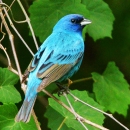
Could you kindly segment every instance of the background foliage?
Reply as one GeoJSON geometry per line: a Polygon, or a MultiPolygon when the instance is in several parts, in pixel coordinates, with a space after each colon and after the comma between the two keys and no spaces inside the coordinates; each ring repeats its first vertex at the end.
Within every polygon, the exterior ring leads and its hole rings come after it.
{"type": "MultiPolygon", "coordinates": [[[[126,0],[83,0],[67,0],[63,1],[57,0],[36,0],[33,4],[33,0],[21,0],[25,8],[29,13],[33,27],[37,36],[37,39],[40,45],[51,32],[52,28],[59,19],[66,14],[71,13],[79,13],[92,20],[92,24],[85,28],[83,35],[84,35],[86,48],[83,63],[79,71],[76,75],[72,77],[72,80],[88,77],[92,77],[93,80],[81,82],[72,85],[71,89],[73,93],[85,101],[103,110],[111,113],[121,122],[130,129],[130,92],[129,88],[130,78],[130,35],[130,1],[126,0]],[[85,35],[87,29],[88,33],[85,35]]],[[[34,121],[31,119],[30,123],[27,125],[23,123],[15,123],[14,118],[17,112],[17,109],[14,103],[20,108],[22,102],[17,103],[22,100],[18,90],[24,98],[24,95],[20,88],[20,84],[16,82],[18,82],[18,77],[6,69],[0,68],[0,100],[1,104],[0,109],[0,129],[3,130],[15,129],[17,130],[28,129],[35,130],[36,128],[34,121]]],[[[49,107],[47,100],[48,97],[40,93],[37,101],[34,108],[41,124],[42,129],[46,129],[46,130],[54,128],[57,129],[62,121],[66,119],[62,129],[79,129],[80,124],[75,123],[74,117],[59,106],[57,107],[55,103],[52,99],[49,99],[49,107]],[[54,118],[57,117],[57,120],[54,118]]],[[[106,127],[112,130],[118,129],[119,130],[124,129],[118,125],[113,121],[107,117],[106,118],[101,114],[99,114],[89,108],[81,107],[81,104],[74,104],[75,109],[82,115],[88,116],[86,118],[97,123],[106,127]]],[[[19,58],[19,60],[21,67],[23,73],[26,68],[32,57],[13,31],[15,39],[15,44],[19,58]]],[[[36,52],[31,36],[29,34],[29,30],[27,24],[15,24],[16,27],[20,32],[23,37],[27,42],[34,52],[36,52]]],[[[20,9],[17,3],[15,3],[12,8],[13,14],[16,20],[23,20],[24,18],[20,9]]],[[[7,36],[2,43],[6,47],[11,59],[13,67],[15,68],[14,61],[8,38],[7,36]]],[[[0,67],[7,67],[7,61],[4,53],[0,49],[0,67]]],[[[53,84],[47,88],[53,92],[57,92],[57,87],[53,84]]],[[[5,0],[4,2],[10,6],[11,1],[5,0]]],[[[87,126],[91,130],[95,129],[93,127],[87,126]]],[[[64,100],[62,96],[58,99],[64,100]]]]}

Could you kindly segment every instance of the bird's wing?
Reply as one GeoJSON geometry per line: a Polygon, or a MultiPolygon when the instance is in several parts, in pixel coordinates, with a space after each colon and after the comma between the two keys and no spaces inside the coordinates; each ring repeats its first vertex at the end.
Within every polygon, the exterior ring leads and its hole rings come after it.
{"type": "MultiPolygon", "coordinates": [[[[47,46],[43,53],[41,58],[40,59],[38,67],[39,68],[37,72],[37,77],[43,79],[44,79],[42,84],[43,84],[44,87],[53,82],[59,79],[72,69],[79,61],[80,60],[82,59],[83,55],[84,48],[83,41],[77,38],[73,39],[72,36],[65,36],[63,38],[61,33],[60,36],[58,39],[55,39],[55,44],[51,45],[51,43],[50,42],[51,47],[47,46]],[[47,57],[46,54],[47,52],[48,56],[47,57]],[[45,58],[46,57],[46,60],[45,58]]],[[[41,90],[40,88],[39,92],[41,90]]]]}
{"type": "MultiPolygon", "coordinates": [[[[66,75],[66,73],[70,71],[77,63],[78,65],[78,63],[82,58],[82,56],[81,56],[77,59],[76,59],[74,63],[65,63],[67,64],[63,63],[65,64],[58,63],[54,63],[50,62],[47,64],[43,64],[39,69],[38,74],[37,72],[37,77],[43,79],[42,83],[41,84],[38,88],[37,91],[40,92],[40,91],[51,83],[58,80],[59,79],[65,75],[66,75]],[[44,67],[47,68],[49,68],[45,70],[44,67]]],[[[78,70],[73,70],[75,71],[73,73],[76,71],[78,70]]],[[[66,58],[68,58],[67,56],[66,58]]],[[[64,60],[66,60],[65,58],[64,60]]],[[[69,78],[68,76],[67,78],[69,78]]]]}
{"type": "Polygon", "coordinates": [[[42,86],[46,86],[52,82],[56,81],[57,80],[63,76],[69,71],[70,71],[72,67],[73,67],[78,63],[80,59],[82,59],[84,48],[84,44],[82,38],[73,37],[73,36],[68,34],[64,35],[63,33],[59,33],[58,35],[57,33],[49,36],[41,46],[38,51],[35,55],[29,66],[27,70],[29,72],[34,71],[37,67],[37,77],[43,79],[44,79],[42,84],[44,85],[42,86]]]}

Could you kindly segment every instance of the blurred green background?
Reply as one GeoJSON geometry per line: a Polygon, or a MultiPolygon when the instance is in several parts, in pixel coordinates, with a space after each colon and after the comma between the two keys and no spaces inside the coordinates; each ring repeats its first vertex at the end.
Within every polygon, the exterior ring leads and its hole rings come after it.
{"type": "MultiPolygon", "coordinates": [[[[84,58],[82,65],[80,69],[76,75],[72,77],[72,80],[81,78],[90,77],[91,77],[91,73],[94,72],[102,73],[105,69],[109,61],[114,61],[124,75],[128,82],[129,84],[130,82],[130,0],[104,0],[109,6],[111,9],[115,17],[112,34],[112,39],[108,38],[101,39],[94,42],[92,38],[87,34],[86,35],[85,44],[86,46],[84,58]]],[[[15,45],[21,68],[22,72],[26,69],[32,57],[20,40],[10,26],[10,28],[14,36],[15,45]]],[[[16,27],[19,31],[22,36],[28,44],[35,54],[36,50],[32,37],[29,34],[29,29],[27,24],[18,24],[14,23],[16,27]]],[[[71,86],[71,89],[86,90],[90,91],[88,92],[92,92],[92,81],[86,81],[83,83],[78,83],[71,86]]],[[[41,103],[40,97],[39,97],[36,103],[35,108],[36,113],[40,115],[41,119],[38,120],[43,120],[43,115],[46,109],[46,98],[44,103],[41,103]]],[[[2,42],[3,46],[7,48],[7,51],[11,59],[13,68],[16,68],[9,40],[7,34],[5,38],[2,42]]],[[[16,1],[12,8],[13,14],[15,19],[18,20],[24,20],[24,17],[20,9],[18,3],[17,5],[16,1]]],[[[109,118],[106,118],[104,125],[105,126],[111,130],[122,130],[122,128],[109,118]]],[[[125,125],[130,128],[130,108],[128,111],[128,116],[124,117],[115,113],[114,116],[125,125]]],[[[5,56],[2,50],[0,50],[0,67],[7,67],[7,61],[5,56]]],[[[26,10],[27,11],[33,0],[21,0],[22,3],[26,10]]],[[[42,128],[47,129],[47,121],[45,118],[44,121],[40,121],[42,122],[42,128]]],[[[3,0],[6,4],[10,5],[10,4],[12,0],[3,0]]],[[[23,95],[22,91],[20,89],[20,83],[19,85],[18,83],[17,88],[22,94],[23,95]]],[[[38,36],[37,38],[38,44],[41,45],[39,41],[38,36]]],[[[5,32],[4,27],[3,30],[5,32]]],[[[0,37],[2,37],[1,33],[0,37]]]]}

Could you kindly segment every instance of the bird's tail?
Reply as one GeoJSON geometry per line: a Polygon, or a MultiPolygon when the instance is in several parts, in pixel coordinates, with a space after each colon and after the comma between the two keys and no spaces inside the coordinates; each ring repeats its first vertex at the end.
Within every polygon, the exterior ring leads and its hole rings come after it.
{"type": "Polygon", "coordinates": [[[30,100],[29,102],[25,97],[25,99],[22,106],[21,107],[18,113],[15,118],[15,121],[18,122],[20,121],[25,122],[29,122],[32,110],[37,96],[38,95],[34,95],[30,100]]]}

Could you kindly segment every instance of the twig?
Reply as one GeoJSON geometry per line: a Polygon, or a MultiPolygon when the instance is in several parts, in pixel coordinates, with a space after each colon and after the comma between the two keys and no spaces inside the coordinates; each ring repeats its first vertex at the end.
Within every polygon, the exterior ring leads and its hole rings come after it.
{"type": "Polygon", "coordinates": [[[0,31],[3,35],[1,39],[0,40],[1,43],[4,38],[6,34],[6,32],[5,34],[2,30],[3,25],[2,27],[3,24],[1,22],[1,29],[0,27],[1,30],[0,31]]]}
{"type": "Polygon", "coordinates": [[[34,42],[37,50],[38,50],[39,47],[38,46],[34,32],[30,22],[30,20],[21,2],[19,1],[21,0],[17,0],[17,1],[23,12],[25,16],[26,20],[28,24],[33,37],[34,42]]]}
{"type": "Polygon", "coordinates": [[[8,62],[8,66],[11,66],[11,62],[7,52],[6,51],[6,47],[5,49],[1,43],[0,46],[0,47],[4,52],[7,58],[8,62]]]}
{"type": "Polygon", "coordinates": [[[68,91],[69,94],[73,97],[75,101],[78,101],[82,103],[87,106],[88,106],[97,111],[104,114],[105,115],[111,118],[112,119],[125,129],[128,130],[129,130],[127,127],[122,124],[116,119],[114,118],[112,114],[109,114],[97,108],[96,108],[93,106],[81,100],[75,96],[70,92],[68,91]]]}
{"type": "Polygon", "coordinates": [[[41,130],[40,126],[35,113],[33,109],[32,111],[32,115],[33,117],[38,130],[41,130]]]}
{"type": "MultiPolygon", "coordinates": [[[[6,47],[5,49],[1,43],[0,45],[0,50],[1,48],[4,52],[7,58],[8,64],[8,69],[17,75],[19,75],[17,71],[16,70],[12,68],[11,61],[8,54],[6,50],[6,47]]],[[[0,39],[0,41],[1,41],[1,40],[0,39]]]]}
{"type": "Polygon", "coordinates": [[[86,126],[85,126],[81,120],[83,119],[79,118],[78,118],[77,114],[74,109],[69,100],[66,94],[67,93],[63,93],[63,94],[65,97],[71,109],[72,110],[75,117],[79,122],[85,129],[86,130],[88,130],[86,126]]]}
{"type": "Polygon", "coordinates": [[[87,77],[89,78],[84,78],[72,81],[72,84],[75,83],[81,82],[89,80],[92,80],[92,77],[87,77]]]}
{"type": "MultiPolygon", "coordinates": [[[[34,55],[34,54],[27,44],[22,37],[15,27],[9,16],[7,11],[5,7],[3,7],[3,11],[4,9],[5,14],[7,17],[11,26],[19,37],[24,44],[28,50],[32,55],[33,57],[34,55]]],[[[9,6],[4,3],[4,5],[2,2],[2,0],[0,0],[1,4],[0,2],[0,5],[3,5],[7,7],[8,7],[8,8],[11,12],[12,16],[13,16],[12,12],[9,6]]]]}
{"type": "MultiPolygon", "coordinates": [[[[72,110],[70,109],[72,108],[70,108],[65,104],[58,99],[54,96],[44,89],[42,91],[50,97],[54,99],[55,101],[61,105],[66,109],[73,114],[74,114],[72,110]]],[[[97,128],[101,130],[108,130],[108,129],[103,127],[88,120],[83,118],[83,117],[78,114],[77,113],[77,118],[83,119],[82,120],[82,121],[88,124],[97,128]]]]}
{"type": "Polygon", "coordinates": [[[89,78],[84,78],[76,80],[71,81],[69,78],[68,81],[70,83],[65,84],[65,85],[69,86],[67,85],[71,86],[69,85],[74,84],[76,83],[85,81],[92,80],[92,77],[87,77],[89,78]]]}
{"type": "Polygon", "coordinates": [[[37,50],[38,50],[39,46],[38,48],[38,43],[37,43],[35,35],[33,29],[31,25],[30,20],[21,2],[18,0],[17,1],[20,7],[21,8],[26,19],[27,20],[21,21],[16,21],[13,16],[13,14],[10,7],[12,6],[15,1],[15,0],[12,2],[10,6],[6,5],[8,4],[2,3],[2,0],[0,0],[1,1],[1,5],[3,5],[9,8],[8,9],[8,10],[6,10],[3,6],[3,8],[8,19],[10,23],[10,24],[19,37],[22,41],[26,47],[32,55],[33,56],[34,56],[33,52],[31,50],[22,37],[14,26],[13,23],[8,15],[8,12],[7,14],[8,11],[9,10],[10,10],[13,20],[17,23],[23,23],[27,22],[29,26],[30,30],[32,34],[33,39],[37,50]]]}
{"type": "MultiPolygon", "coordinates": [[[[6,22],[2,12],[2,8],[0,6],[0,16],[2,20],[3,25],[4,25],[6,30],[8,34],[11,45],[13,54],[15,61],[18,72],[19,73],[20,81],[22,81],[21,71],[18,60],[15,48],[14,43],[14,38],[6,22]]],[[[0,1],[1,3],[1,0],[0,1]]]]}

